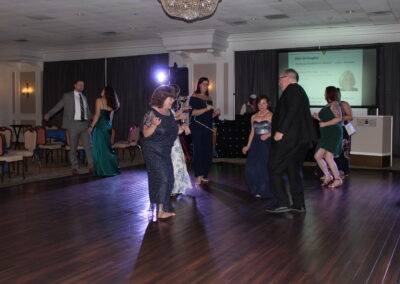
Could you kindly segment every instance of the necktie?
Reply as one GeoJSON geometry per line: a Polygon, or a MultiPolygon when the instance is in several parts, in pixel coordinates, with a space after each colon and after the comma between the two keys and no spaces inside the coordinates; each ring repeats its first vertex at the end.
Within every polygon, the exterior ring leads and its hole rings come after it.
{"type": "Polygon", "coordinates": [[[85,111],[84,104],[83,100],[82,95],[83,94],[79,93],[80,106],[81,112],[81,119],[82,121],[85,120],[85,111]]]}

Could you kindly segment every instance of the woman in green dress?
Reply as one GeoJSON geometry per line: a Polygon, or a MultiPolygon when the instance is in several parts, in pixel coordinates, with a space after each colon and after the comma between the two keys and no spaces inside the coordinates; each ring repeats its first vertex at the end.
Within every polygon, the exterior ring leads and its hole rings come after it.
{"type": "Polygon", "coordinates": [[[318,114],[314,113],[313,117],[321,122],[319,122],[320,130],[320,138],[319,138],[314,157],[324,174],[322,186],[328,186],[332,188],[342,185],[342,183],[337,166],[334,160],[335,155],[339,155],[342,151],[342,142],[343,132],[341,124],[342,119],[342,115],[339,100],[339,93],[336,87],[330,86],[326,88],[325,94],[325,98],[328,103],[325,107],[322,108],[318,114]]]}
{"type": "Polygon", "coordinates": [[[91,124],[88,130],[89,135],[93,132],[93,137],[92,151],[94,163],[94,175],[103,177],[117,175],[120,173],[117,158],[111,145],[112,121],[114,113],[119,107],[119,102],[116,93],[112,87],[106,86],[101,93],[101,97],[96,100],[96,111],[91,124]]]}

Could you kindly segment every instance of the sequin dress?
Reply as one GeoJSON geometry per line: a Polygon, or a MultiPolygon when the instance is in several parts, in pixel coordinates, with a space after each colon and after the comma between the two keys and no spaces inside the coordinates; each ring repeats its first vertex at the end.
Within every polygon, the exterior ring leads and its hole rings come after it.
{"type": "Polygon", "coordinates": [[[174,183],[174,175],[173,166],[171,158],[171,151],[178,134],[178,127],[175,121],[175,117],[170,110],[169,115],[164,115],[153,109],[146,113],[143,124],[144,125],[150,126],[153,117],[155,116],[161,119],[161,123],[156,128],[153,134],[148,137],[143,137],[142,144],[143,156],[145,161],[148,174],[148,179],[149,195],[151,204],[163,204],[164,211],[169,211],[169,202],[174,183]]]}
{"type": "Polygon", "coordinates": [[[259,195],[264,198],[271,198],[272,196],[269,187],[269,183],[268,162],[271,144],[271,137],[264,141],[260,137],[265,134],[271,133],[271,121],[265,120],[260,122],[256,121],[253,121],[254,135],[251,145],[249,149],[245,167],[246,180],[250,194],[254,196],[259,195]]]}

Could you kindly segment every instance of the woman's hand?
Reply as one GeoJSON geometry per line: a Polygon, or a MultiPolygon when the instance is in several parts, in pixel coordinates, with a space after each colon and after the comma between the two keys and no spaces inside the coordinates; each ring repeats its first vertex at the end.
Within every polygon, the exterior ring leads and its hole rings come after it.
{"type": "Polygon", "coordinates": [[[181,127],[184,131],[185,133],[185,135],[189,135],[191,132],[189,126],[189,124],[185,123],[186,124],[182,124],[181,127]]]}
{"type": "Polygon", "coordinates": [[[249,148],[250,147],[246,146],[242,148],[242,152],[243,154],[247,154],[247,153],[249,149],[249,148]]]}
{"type": "Polygon", "coordinates": [[[176,120],[181,120],[185,118],[187,116],[185,114],[181,113],[178,114],[178,112],[175,117],[176,120]]]}
{"type": "Polygon", "coordinates": [[[182,112],[185,112],[190,110],[193,108],[190,106],[185,106],[181,108],[182,112]]]}
{"type": "Polygon", "coordinates": [[[90,126],[87,130],[87,132],[90,136],[93,130],[92,126],[91,128],[90,126]]]}
{"type": "Polygon", "coordinates": [[[320,120],[318,113],[314,112],[313,114],[313,118],[317,120],[320,120]]]}
{"type": "Polygon", "coordinates": [[[208,111],[213,109],[215,108],[211,105],[207,105],[206,107],[206,111],[208,111]]]}
{"type": "Polygon", "coordinates": [[[217,116],[221,114],[221,110],[219,108],[214,111],[214,116],[217,116]]]}
{"type": "Polygon", "coordinates": [[[156,126],[156,127],[161,124],[161,119],[155,116],[152,118],[152,125],[156,126]]]}
{"type": "Polygon", "coordinates": [[[320,122],[319,124],[320,128],[322,128],[326,126],[326,123],[324,122],[320,122]]]}
{"type": "Polygon", "coordinates": [[[261,135],[260,138],[263,142],[264,141],[267,140],[270,136],[270,134],[263,134],[265,135],[261,135]]]}

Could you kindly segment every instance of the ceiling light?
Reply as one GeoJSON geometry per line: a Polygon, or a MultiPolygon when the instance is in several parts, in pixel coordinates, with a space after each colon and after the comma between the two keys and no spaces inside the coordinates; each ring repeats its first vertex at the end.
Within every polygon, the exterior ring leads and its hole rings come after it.
{"type": "Polygon", "coordinates": [[[74,15],[77,16],[84,16],[87,15],[83,12],[75,12],[74,15]]]}
{"type": "Polygon", "coordinates": [[[348,14],[352,14],[356,11],[352,10],[346,10],[345,13],[348,14]]]}
{"type": "Polygon", "coordinates": [[[203,19],[212,16],[215,12],[220,1],[222,0],[180,0],[182,1],[174,0],[158,0],[161,4],[166,14],[171,17],[176,19],[185,21],[190,22],[203,19]]]}

